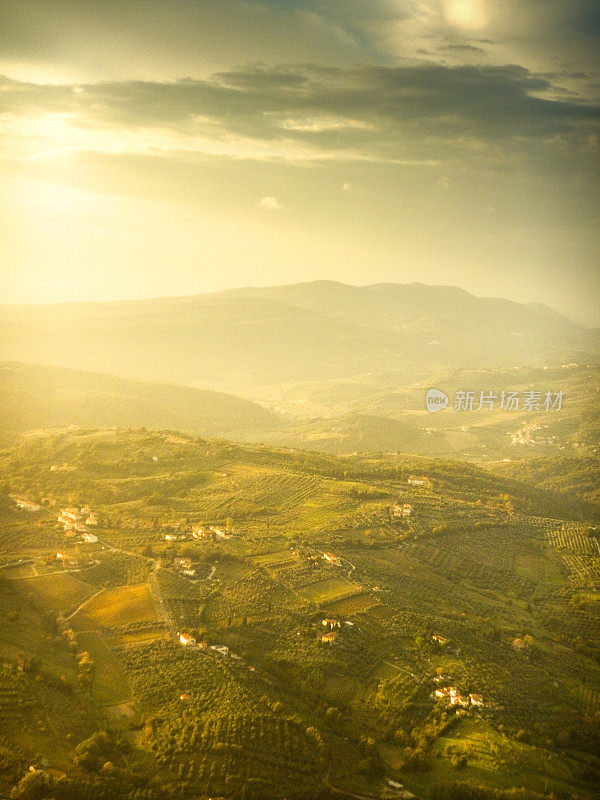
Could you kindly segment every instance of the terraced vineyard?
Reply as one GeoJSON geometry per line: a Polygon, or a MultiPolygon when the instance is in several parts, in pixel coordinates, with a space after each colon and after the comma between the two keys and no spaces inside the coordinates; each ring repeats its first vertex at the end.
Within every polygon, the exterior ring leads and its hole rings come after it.
{"type": "Polygon", "coordinates": [[[324,482],[316,477],[285,472],[269,471],[249,472],[234,469],[217,477],[207,486],[197,491],[197,514],[202,518],[219,520],[231,515],[245,516],[250,515],[266,507],[276,508],[280,514],[285,514],[299,506],[326,488],[324,482]]]}
{"type": "Polygon", "coordinates": [[[535,493],[468,466],[356,457],[341,459],[140,431],[70,434],[18,444],[0,455],[0,474],[12,489],[46,498],[36,518],[13,513],[2,526],[0,584],[0,744],[12,747],[21,760],[0,781],[6,795],[29,763],[46,763],[83,784],[76,800],[124,797],[128,800],[193,800],[224,796],[227,800],[403,798],[395,782],[423,800],[462,781],[475,787],[472,800],[490,800],[489,791],[517,791],[492,800],[545,800],[549,795],[591,800],[600,781],[599,724],[600,673],[598,544],[592,519],[573,519],[556,498],[536,500],[535,493]],[[92,546],[55,528],[57,506],[94,504],[105,525],[92,546]],[[407,485],[407,475],[431,470],[433,482],[426,492],[407,485]],[[409,521],[392,518],[389,506],[398,499],[414,506],[409,521]],[[47,465],[68,460],[77,467],[56,477],[47,465]],[[456,707],[435,690],[452,688],[463,698],[456,707]],[[541,765],[553,764],[546,791],[541,765]]]}
{"type": "Polygon", "coordinates": [[[559,523],[546,526],[546,533],[549,544],[557,548],[567,550],[586,555],[596,555],[600,556],[597,540],[589,535],[589,529],[584,526],[569,524],[559,523]]]}
{"type": "Polygon", "coordinates": [[[7,664],[0,669],[0,730],[3,735],[10,733],[13,728],[21,723],[25,716],[30,715],[35,707],[35,702],[32,697],[26,698],[26,680],[7,664]]]}

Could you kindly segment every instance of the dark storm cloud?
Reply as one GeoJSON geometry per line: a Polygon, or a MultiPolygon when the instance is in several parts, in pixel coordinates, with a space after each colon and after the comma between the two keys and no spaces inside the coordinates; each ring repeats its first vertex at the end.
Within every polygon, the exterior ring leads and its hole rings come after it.
{"type": "Polygon", "coordinates": [[[349,70],[311,66],[271,68],[254,67],[218,73],[209,80],[183,80],[167,83],[141,81],[107,82],[77,86],[28,84],[3,78],[0,83],[0,110],[7,114],[22,116],[38,113],[59,113],[71,115],[71,124],[82,126],[120,126],[128,129],[161,128],[189,136],[222,132],[258,140],[306,141],[323,150],[346,147],[360,150],[362,146],[392,155],[395,147],[400,152],[404,142],[432,137],[447,141],[468,137],[490,142],[503,142],[510,151],[510,140],[547,141],[558,136],[579,138],[599,133],[600,106],[573,100],[557,100],[550,77],[533,74],[519,66],[494,67],[478,66],[445,67],[433,64],[413,67],[362,67],[349,70]]]}
{"type": "Polygon", "coordinates": [[[597,0],[433,0],[144,0],[4,0],[0,5],[0,63],[14,68],[13,76],[42,75],[45,81],[67,76],[90,80],[134,78],[169,80],[184,76],[205,77],[220,68],[240,63],[312,62],[337,66],[355,63],[399,64],[402,59],[418,58],[425,48],[433,53],[450,38],[457,47],[443,52],[457,64],[472,46],[494,42],[494,63],[507,64],[515,61],[531,69],[549,69],[559,61],[575,59],[583,70],[597,63],[600,22],[597,0]]]}

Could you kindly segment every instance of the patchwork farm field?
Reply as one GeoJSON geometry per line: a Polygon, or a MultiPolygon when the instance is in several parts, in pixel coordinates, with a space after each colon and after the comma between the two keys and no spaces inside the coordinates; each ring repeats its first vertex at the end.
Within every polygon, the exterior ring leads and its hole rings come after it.
{"type": "Polygon", "coordinates": [[[571,499],[542,494],[468,465],[372,456],[343,458],[238,445],[158,432],[128,431],[103,435],[71,432],[28,440],[0,453],[0,473],[15,492],[44,498],[27,545],[27,561],[19,563],[18,534],[25,522],[16,512],[3,523],[8,544],[1,557],[16,563],[0,573],[0,747],[11,745],[19,759],[7,774],[0,769],[0,787],[6,795],[37,755],[84,786],[77,800],[97,791],[128,800],[194,800],[219,797],[235,800],[413,799],[393,786],[398,783],[419,800],[450,800],[440,793],[466,781],[474,787],[470,800],[593,800],[600,778],[600,682],[598,546],[594,517],[575,518],[571,499]],[[99,543],[90,547],[56,528],[57,508],[92,506],[103,520],[99,543]],[[98,760],[80,761],[94,731],[104,741],[98,760]],[[388,506],[399,498],[412,505],[410,518],[395,520],[388,506]],[[407,484],[409,475],[425,473],[433,479],[425,491],[407,484]],[[64,548],[74,572],[65,572],[56,551],[64,548]],[[68,472],[50,471],[53,463],[70,463],[68,472]],[[451,704],[450,688],[462,701],[451,704]]]}

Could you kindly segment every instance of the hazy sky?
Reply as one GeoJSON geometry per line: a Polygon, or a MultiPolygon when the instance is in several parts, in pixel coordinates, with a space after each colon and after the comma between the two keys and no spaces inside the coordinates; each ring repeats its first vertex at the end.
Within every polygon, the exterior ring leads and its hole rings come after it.
{"type": "Polygon", "coordinates": [[[544,302],[585,321],[600,324],[600,157],[600,9],[594,0],[56,0],[2,0],[0,12],[0,302],[37,302],[189,294],[251,284],[261,285],[327,278],[362,284],[385,281],[456,284],[474,292],[544,302]]]}

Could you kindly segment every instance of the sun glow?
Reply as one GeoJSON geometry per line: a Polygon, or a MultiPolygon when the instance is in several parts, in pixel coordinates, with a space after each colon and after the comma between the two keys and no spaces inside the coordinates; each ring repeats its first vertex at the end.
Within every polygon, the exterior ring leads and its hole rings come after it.
{"type": "Polygon", "coordinates": [[[448,0],[445,4],[445,15],[450,23],[459,27],[469,29],[480,29],[486,26],[487,17],[481,0],[448,0]]]}

